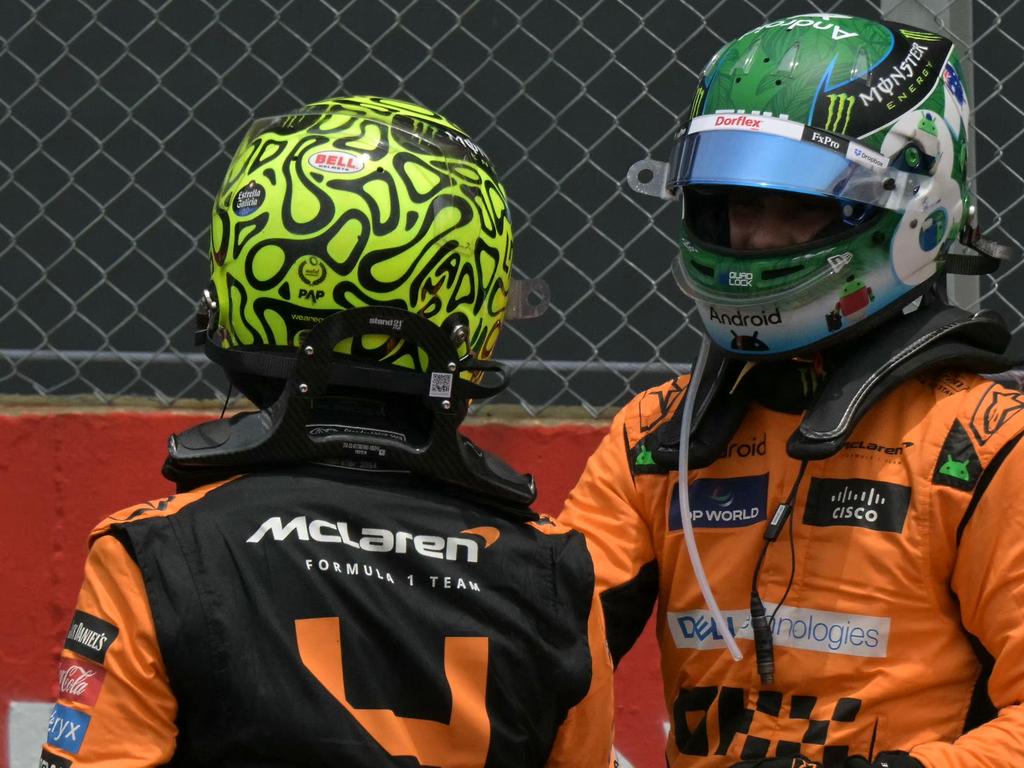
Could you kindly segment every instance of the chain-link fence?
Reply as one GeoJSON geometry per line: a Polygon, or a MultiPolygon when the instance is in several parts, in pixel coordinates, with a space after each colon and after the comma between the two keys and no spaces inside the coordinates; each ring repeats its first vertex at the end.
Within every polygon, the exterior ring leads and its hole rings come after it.
{"type": "MultiPolygon", "coordinates": [[[[577,405],[595,413],[682,368],[697,344],[692,306],[677,290],[669,272],[679,211],[627,191],[622,180],[631,161],[647,155],[663,156],[702,66],[722,43],[773,17],[812,11],[898,17],[919,1],[761,2],[734,0],[5,0],[0,29],[0,394],[94,394],[100,401],[139,394],[163,403],[222,396],[223,380],[192,347],[193,311],[208,274],[205,252],[211,198],[241,132],[254,116],[277,114],[328,95],[370,93],[407,98],[443,112],[479,140],[501,173],[515,210],[517,273],[548,280],[554,298],[546,316],[508,326],[497,351],[517,372],[506,398],[534,414],[551,405],[577,405]]],[[[1024,195],[1018,160],[1024,155],[1022,108],[1024,10],[1016,0],[996,6],[977,0],[952,34],[966,44],[974,63],[977,180],[983,224],[1017,245],[1024,237],[1015,213],[1024,195]]],[[[1021,327],[1024,271],[1012,268],[980,283],[981,300],[1021,327]]],[[[942,28],[966,0],[925,2],[942,28]]]]}

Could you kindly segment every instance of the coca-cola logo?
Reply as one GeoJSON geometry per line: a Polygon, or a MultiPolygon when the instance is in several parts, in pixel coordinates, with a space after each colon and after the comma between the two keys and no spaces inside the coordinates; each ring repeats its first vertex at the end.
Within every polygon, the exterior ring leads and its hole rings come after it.
{"type": "Polygon", "coordinates": [[[77,701],[90,706],[95,704],[104,681],[106,672],[102,667],[85,660],[61,657],[58,673],[58,697],[65,700],[77,701]]]}

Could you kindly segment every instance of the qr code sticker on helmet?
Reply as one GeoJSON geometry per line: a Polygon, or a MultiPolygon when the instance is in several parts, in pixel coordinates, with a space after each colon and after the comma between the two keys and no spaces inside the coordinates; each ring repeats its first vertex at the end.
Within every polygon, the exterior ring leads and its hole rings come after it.
{"type": "Polygon", "coordinates": [[[453,374],[448,373],[432,372],[431,377],[429,391],[429,397],[442,397],[447,398],[451,396],[453,384],[453,374]]]}

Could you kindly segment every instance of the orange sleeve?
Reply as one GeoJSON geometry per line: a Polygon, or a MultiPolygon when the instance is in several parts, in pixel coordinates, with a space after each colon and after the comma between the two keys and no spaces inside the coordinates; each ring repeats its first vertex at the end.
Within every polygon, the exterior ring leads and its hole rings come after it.
{"type": "Polygon", "coordinates": [[[580,479],[567,500],[559,521],[585,534],[594,561],[597,589],[601,594],[613,662],[617,663],[639,636],[653,608],[658,588],[657,563],[650,528],[644,516],[644,503],[629,465],[629,448],[625,425],[624,409],[613,421],[610,430],[589,460],[580,479]]]}
{"type": "Polygon", "coordinates": [[[987,691],[998,712],[997,717],[965,734],[952,744],[936,742],[919,745],[910,752],[929,768],[975,768],[979,766],[1007,766],[1024,764],[1024,605],[1024,499],[1019,488],[1024,472],[1024,441],[1020,441],[1009,453],[982,494],[974,513],[963,528],[951,585],[960,602],[961,620],[966,630],[977,638],[995,660],[987,691]]]}
{"type": "Polygon", "coordinates": [[[614,696],[612,663],[605,637],[604,619],[600,600],[595,590],[588,623],[589,644],[592,667],[591,685],[587,694],[581,702],[571,709],[559,730],[553,747],[546,764],[547,768],[604,768],[613,764],[612,742],[613,738],[614,696]]]}
{"type": "Polygon", "coordinates": [[[85,566],[85,576],[60,662],[58,698],[51,717],[42,761],[52,765],[97,766],[128,768],[162,765],[170,761],[175,751],[177,703],[171,691],[157,641],[153,618],[139,568],[117,538],[107,535],[94,539],[85,566]]]}

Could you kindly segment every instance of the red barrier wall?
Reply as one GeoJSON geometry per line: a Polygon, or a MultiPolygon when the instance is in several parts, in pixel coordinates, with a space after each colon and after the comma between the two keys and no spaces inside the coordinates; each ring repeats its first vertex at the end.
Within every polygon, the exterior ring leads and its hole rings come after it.
{"type": "MultiPolygon", "coordinates": [[[[87,533],[100,518],[129,504],[166,495],[174,490],[159,474],[168,435],[211,416],[195,412],[106,412],[32,413],[0,417],[0,654],[0,765],[7,767],[7,711],[9,701],[51,701],[55,697],[57,659],[80,582],[87,533]]],[[[554,516],[604,432],[603,425],[517,425],[480,423],[466,426],[465,432],[482,447],[498,453],[514,467],[535,474],[540,492],[535,509],[554,516]]],[[[637,768],[663,766],[664,720],[661,686],[656,667],[656,647],[649,629],[617,672],[617,746],[637,768]]]]}

